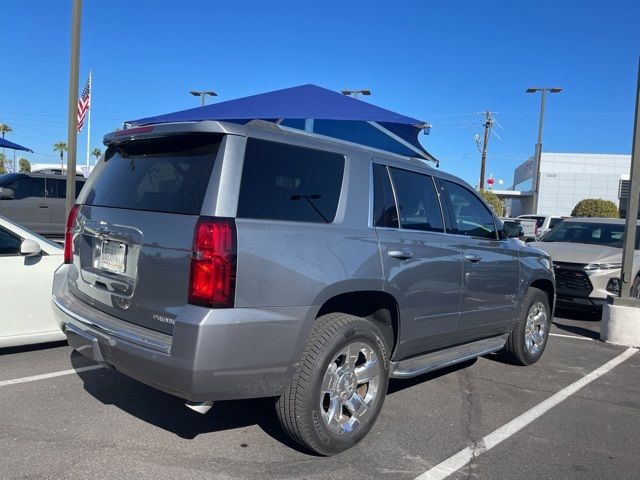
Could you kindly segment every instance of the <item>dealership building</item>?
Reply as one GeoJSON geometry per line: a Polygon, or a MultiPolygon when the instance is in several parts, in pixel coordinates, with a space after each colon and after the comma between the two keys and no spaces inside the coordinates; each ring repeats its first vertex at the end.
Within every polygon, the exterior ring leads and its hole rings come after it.
{"type": "Polygon", "coordinates": [[[548,215],[569,216],[577,203],[586,198],[596,198],[610,200],[620,207],[621,187],[628,183],[631,159],[631,155],[603,154],[553,153],[542,152],[540,170],[540,182],[538,200],[535,206],[534,190],[535,158],[531,157],[515,169],[512,190],[493,190],[497,195],[505,200],[508,216],[514,216],[533,213],[548,215]]]}

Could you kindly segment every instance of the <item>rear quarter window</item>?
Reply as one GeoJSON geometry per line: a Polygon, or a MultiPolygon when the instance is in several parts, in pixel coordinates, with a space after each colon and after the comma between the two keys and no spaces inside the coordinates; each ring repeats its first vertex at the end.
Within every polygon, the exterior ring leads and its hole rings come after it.
{"type": "Polygon", "coordinates": [[[89,205],[195,215],[200,213],[215,160],[222,138],[220,134],[179,134],[165,137],[135,140],[108,147],[103,166],[89,185],[84,203],[89,205]]]}
{"type": "Polygon", "coordinates": [[[342,183],[345,160],[343,155],[285,144],[248,138],[243,168],[237,214],[239,218],[265,219],[322,223],[330,223],[335,219],[342,183]]]}

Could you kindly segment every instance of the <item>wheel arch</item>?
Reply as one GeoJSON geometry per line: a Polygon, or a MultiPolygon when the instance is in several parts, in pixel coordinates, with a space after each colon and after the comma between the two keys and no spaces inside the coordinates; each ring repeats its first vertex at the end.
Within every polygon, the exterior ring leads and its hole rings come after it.
{"type": "Polygon", "coordinates": [[[547,279],[535,279],[529,286],[535,288],[542,290],[547,296],[551,312],[552,317],[553,316],[555,305],[555,289],[554,285],[552,281],[547,279]]]}
{"type": "Polygon", "coordinates": [[[394,296],[387,292],[376,290],[362,290],[340,293],[326,300],[319,309],[316,318],[331,313],[343,313],[367,319],[375,324],[383,333],[386,342],[390,347],[389,358],[393,358],[399,341],[400,331],[400,316],[398,303],[394,296]]]}

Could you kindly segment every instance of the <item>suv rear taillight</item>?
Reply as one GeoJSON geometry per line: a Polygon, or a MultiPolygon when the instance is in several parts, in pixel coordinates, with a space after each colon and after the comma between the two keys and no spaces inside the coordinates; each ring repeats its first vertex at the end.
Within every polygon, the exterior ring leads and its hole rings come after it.
{"type": "Polygon", "coordinates": [[[236,228],[234,219],[222,218],[201,217],[196,224],[191,264],[189,291],[189,303],[210,307],[225,308],[230,308],[234,306],[236,271],[236,228]]]}
{"type": "Polygon", "coordinates": [[[64,248],[64,263],[67,264],[73,263],[73,236],[72,232],[77,216],[78,209],[78,205],[74,205],[71,210],[68,217],[66,225],[65,233],[64,248]]]}

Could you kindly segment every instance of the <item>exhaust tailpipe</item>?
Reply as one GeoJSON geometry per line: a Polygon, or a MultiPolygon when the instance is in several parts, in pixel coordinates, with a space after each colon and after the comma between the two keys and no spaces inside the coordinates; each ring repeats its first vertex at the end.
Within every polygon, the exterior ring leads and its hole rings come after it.
{"type": "Polygon", "coordinates": [[[185,406],[198,413],[202,414],[206,414],[212,407],[214,402],[210,400],[206,401],[198,402],[186,401],[185,406]]]}

